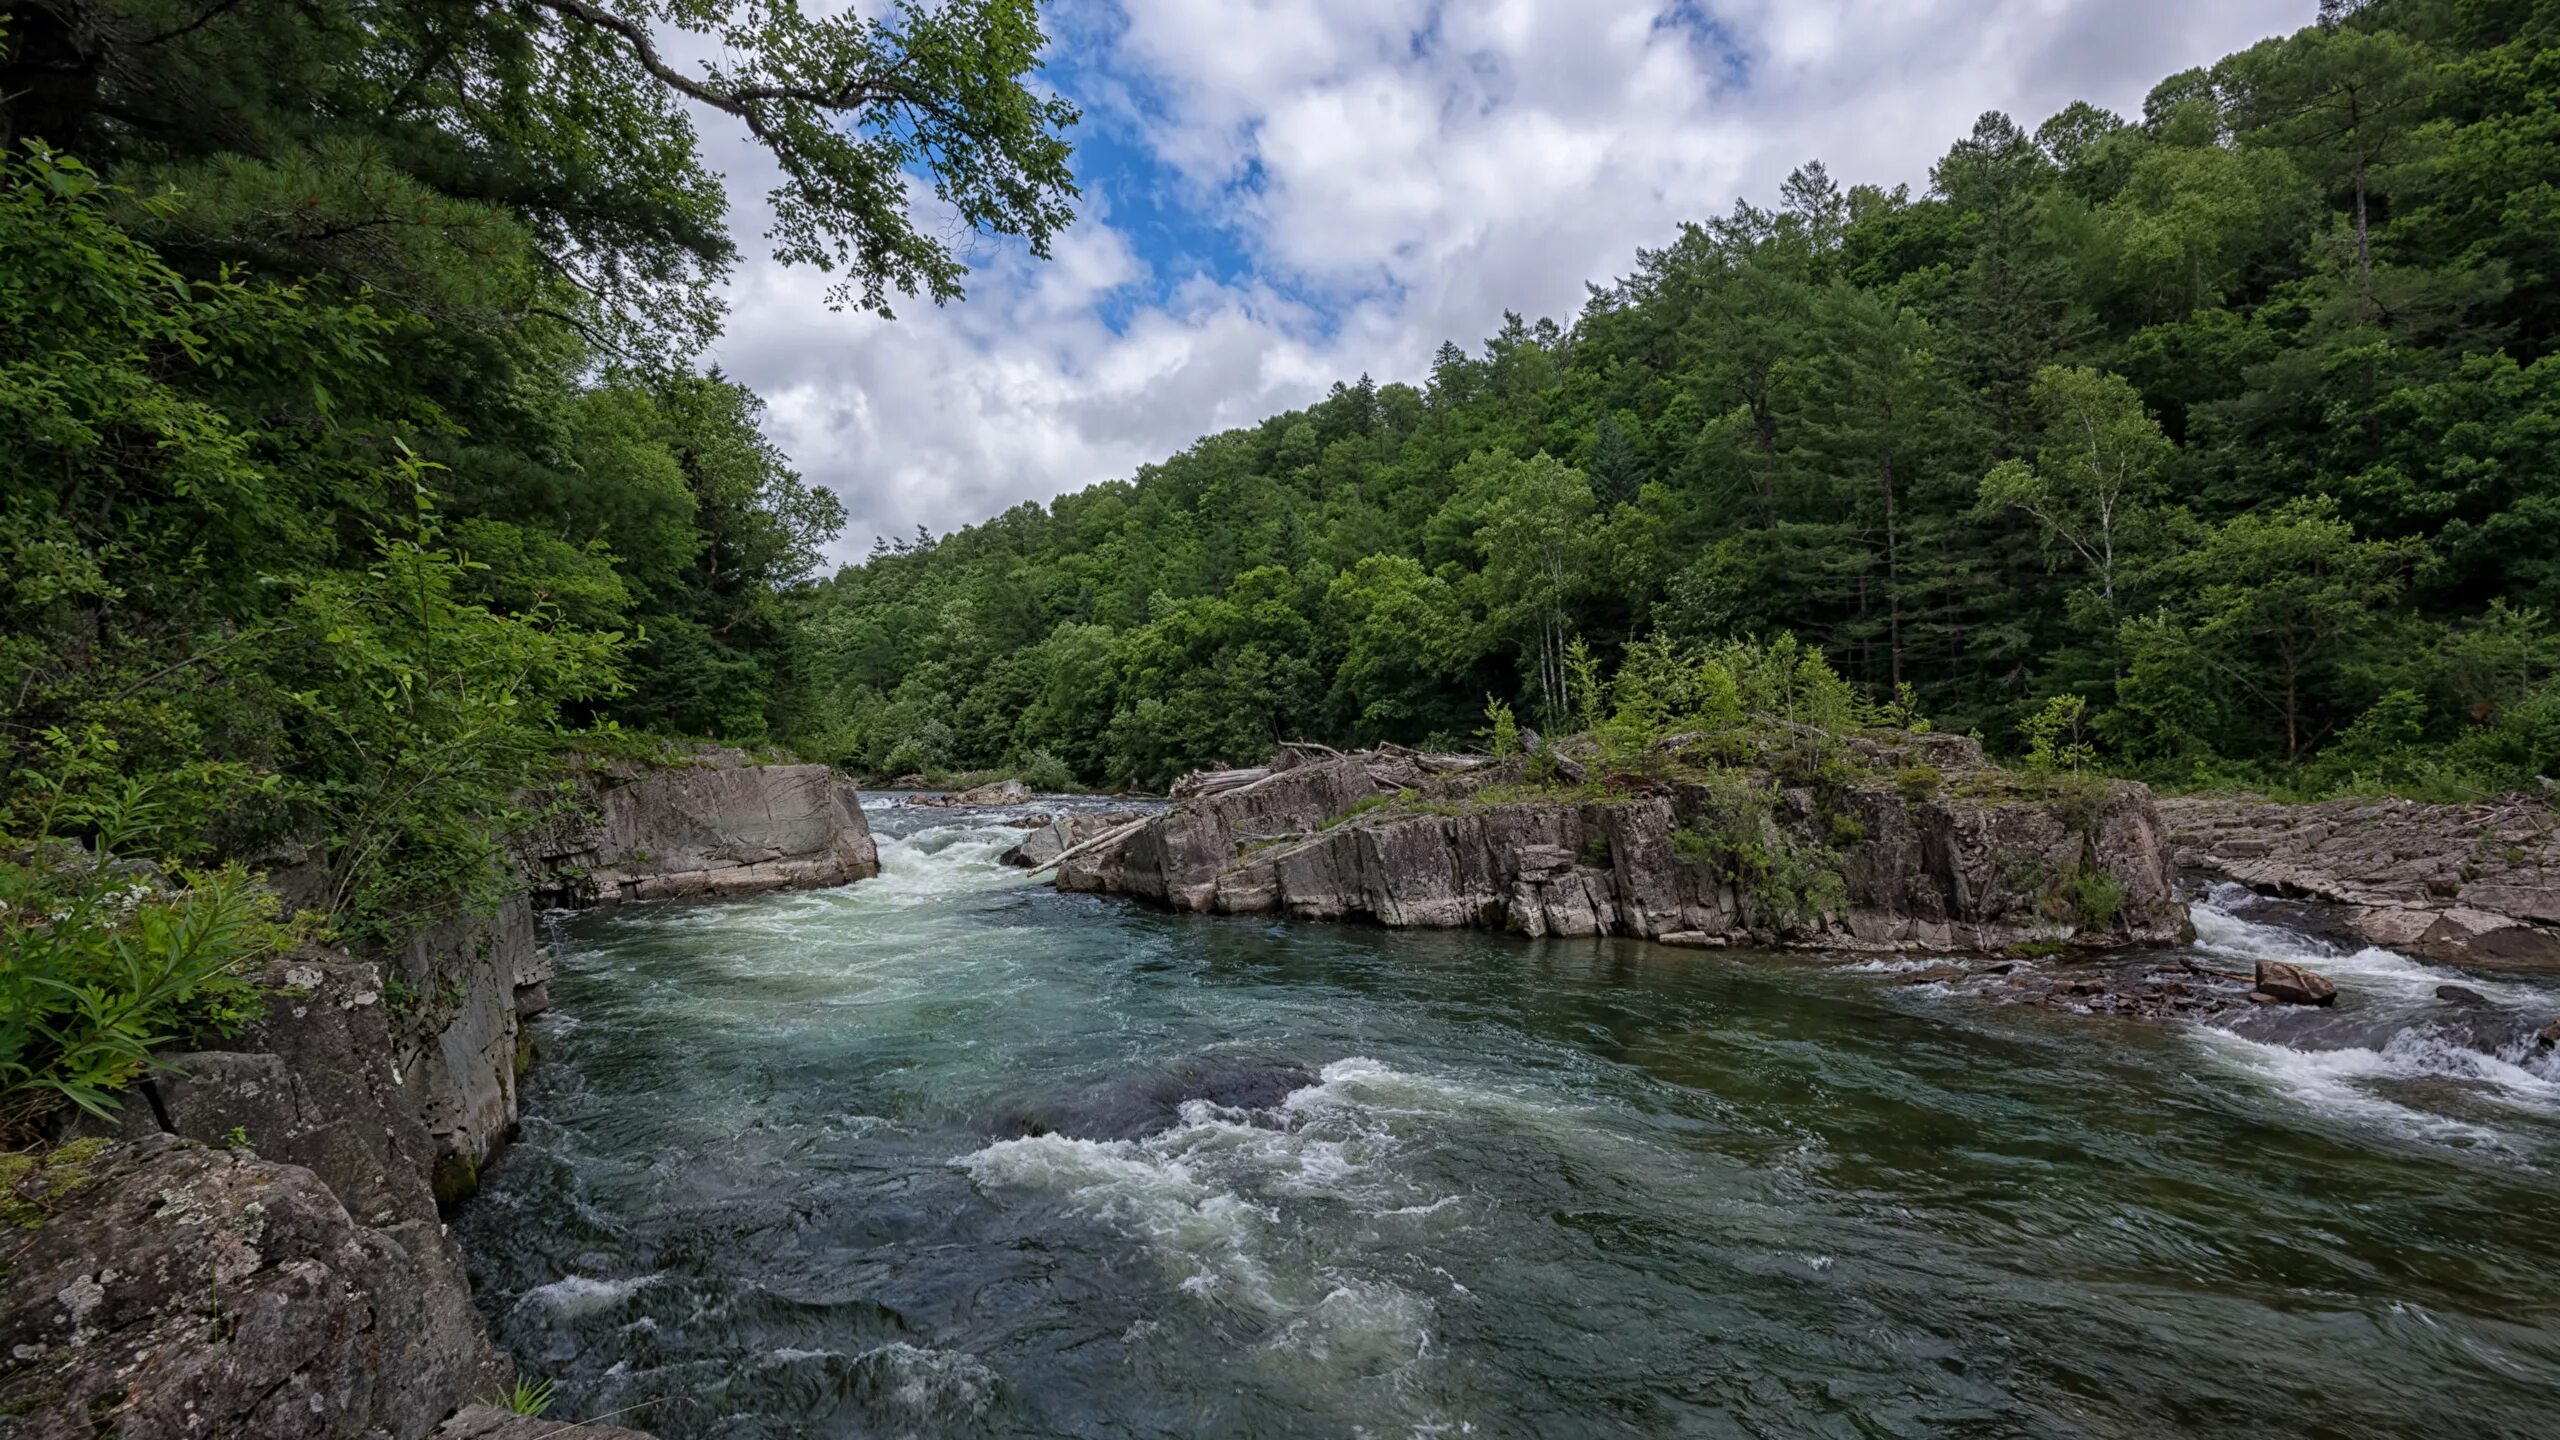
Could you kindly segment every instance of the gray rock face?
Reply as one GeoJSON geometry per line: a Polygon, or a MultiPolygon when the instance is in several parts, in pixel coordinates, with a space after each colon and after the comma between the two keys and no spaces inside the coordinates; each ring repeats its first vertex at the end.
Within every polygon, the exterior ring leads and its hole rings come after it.
{"type": "Polygon", "coordinates": [[[438,1140],[421,1119],[430,1087],[425,1066],[400,1066],[380,966],[316,956],[280,963],[267,976],[271,996],[265,1017],[237,1039],[238,1051],[164,1055],[169,1071],[151,1080],[158,1105],[127,1104],[128,1123],[158,1116],[176,1135],[217,1147],[243,1136],[262,1158],[307,1168],[329,1187],[359,1224],[378,1228],[415,1220],[433,1226],[438,1213],[429,1181],[439,1158],[438,1140]]]}
{"type": "Polygon", "coordinates": [[[451,1203],[476,1190],[478,1171],[504,1143],[516,1123],[519,1030],[519,975],[548,964],[537,946],[532,905],[525,896],[508,899],[493,916],[455,918],[430,927],[405,945],[390,968],[401,983],[399,1013],[393,1017],[394,1063],[434,1144],[433,1183],[438,1199],[451,1203]]]}
{"type": "MultiPolygon", "coordinates": [[[[1600,800],[1473,802],[1464,780],[1426,806],[1354,810],[1379,794],[1360,755],[1300,765],[1243,788],[1182,803],[1123,843],[1071,858],[1058,875],[1060,888],[1131,894],[1183,909],[1327,919],[1363,918],[1394,926],[1504,928],[1531,935],[1625,934],[1695,945],[1750,942],[1870,949],[1990,950],[2035,940],[2095,946],[2171,943],[2184,932],[2185,910],[2173,897],[2165,834],[2143,786],[2109,783],[2071,807],[1998,785],[1908,797],[1881,780],[1847,790],[1845,818],[1818,815],[1810,792],[1782,792],[1774,807],[1772,841],[1853,819],[1857,835],[1839,865],[1847,901],[1834,914],[1771,914],[1764,899],[1732,883],[1683,836],[1714,803],[1705,786],[1682,784],[1600,800]]],[[[1965,764],[1970,742],[1930,739],[1933,758],[1965,764]]],[[[1905,764],[1900,750],[1874,764],[1905,764]]]]}
{"type": "Polygon", "coordinates": [[[852,781],[825,765],[747,765],[715,751],[709,761],[603,780],[593,803],[599,819],[593,826],[558,829],[529,845],[531,868],[550,878],[542,888],[572,900],[588,903],[739,895],[842,884],[878,874],[878,854],[852,781]]]}
{"type": "Polygon", "coordinates": [[[497,1386],[507,1367],[486,1343],[458,1266],[413,1223],[382,1229],[359,1225],[312,1171],[153,1135],[109,1149],[77,1204],[43,1223],[0,1278],[0,1335],[9,1357],[0,1373],[0,1413],[24,1440],[69,1440],[109,1433],[131,1440],[220,1435],[280,1440],[328,1434],[408,1440],[429,1433],[463,1396],[497,1386]]]}
{"type": "Polygon", "coordinates": [[[2351,799],[2296,806],[2245,798],[2199,796],[2164,799],[2158,806],[2171,831],[2178,864],[2223,876],[2265,893],[2332,904],[2346,930],[2371,943],[2440,963],[2526,970],[2560,970],[2560,856],[2549,839],[2550,812],[2527,801],[2461,805],[2431,805],[2396,799],[2351,799]]]}

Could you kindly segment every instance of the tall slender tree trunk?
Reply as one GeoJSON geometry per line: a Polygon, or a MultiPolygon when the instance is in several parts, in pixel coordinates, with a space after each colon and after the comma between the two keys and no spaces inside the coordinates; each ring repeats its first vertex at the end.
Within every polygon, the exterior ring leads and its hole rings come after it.
{"type": "Polygon", "coordinates": [[[2355,218],[2360,284],[2358,311],[2359,319],[2371,319],[2373,307],[2372,259],[2370,246],[2366,165],[2360,153],[2355,169],[2355,218]]]}
{"type": "Polygon", "coordinates": [[[1889,445],[1884,452],[1882,473],[1886,523],[1888,635],[1888,667],[1890,684],[1898,691],[1902,681],[1902,637],[1898,556],[1898,524],[1893,452],[1889,445]]]}

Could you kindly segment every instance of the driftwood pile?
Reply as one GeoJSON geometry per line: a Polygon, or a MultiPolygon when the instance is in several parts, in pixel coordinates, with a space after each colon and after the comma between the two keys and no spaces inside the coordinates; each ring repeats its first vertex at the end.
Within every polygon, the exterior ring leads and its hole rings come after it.
{"type": "MultiPolygon", "coordinates": [[[[1344,752],[1319,743],[1299,741],[1281,743],[1269,765],[1193,772],[1178,779],[1170,790],[1176,801],[1245,790],[1308,763],[1343,758],[1344,752]]],[[[1363,761],[1371,779],[1382,790],[1405,791],[1417,788],[1432,776],[1467,771],[1491,762],[1484,756],[1450,752],[1425,752],[1390,743],[1351,753],[1363,761]]]]}

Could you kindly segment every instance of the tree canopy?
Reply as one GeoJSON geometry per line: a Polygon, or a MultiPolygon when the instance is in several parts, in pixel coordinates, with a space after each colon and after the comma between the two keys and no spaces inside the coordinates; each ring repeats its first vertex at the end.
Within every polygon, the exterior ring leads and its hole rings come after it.
{"type": "Polygon", "coordinates": [[[791,732],[806,748],[875,772],[1060,760],[1093,783],[1160,783],[1189,765],[1246,761],[1280,738],[1469,742],[1493,701],[1537,727],[1581,723],[1576,667],[1605,674],[1649,645],[1795,635],[1875,695],[1907,683],[1930,712],[2005,747],[2057,696],[2076,698],[2108,763],[2162,779],[2466,789],[2520,784],[2560,759],[2548,743],[2560,430],[2560,217],[2550,210],[2560,152],[2560,13],[2501,0],[2375,0],[2159,84],[2135,117],[2076,102],[2036,126],[1988,113],[1934,166],[1925,192],[1852,183],[1808,162],[1767,209],[1748,202],[1681,228],[1564,322],[1510,314],[1481,345],[1442,344],[1419,385],[1360,383],[1106,483],[943,536],[890,545],[823,585],[806,617],[812,691],[791,732]]]}

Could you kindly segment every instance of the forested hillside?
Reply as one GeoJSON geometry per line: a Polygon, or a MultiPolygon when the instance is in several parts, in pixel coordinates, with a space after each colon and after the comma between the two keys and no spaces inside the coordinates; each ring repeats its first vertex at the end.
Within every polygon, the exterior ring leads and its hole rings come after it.
{"type": "Polygon", "coordinates": [[[785,605],[841,522],[835,498],[804,483],[757,430],[758,399],[692,361],[719,326],[718,286],[738,255],[693,117],[733,128],[780,166],[770,241],[781,260],[827,269],[848,307],[961,293],[950,217],[909,215],[911,179],[934,188],[962,225],[1046,246],[1073,200],[1064,135],[1074,110],[1032,86],[1043,41],[1033,0],[943,0],[874,21],[723,1],[37,0],[0,7],[0,1134],[65,1098],[90,1103],[140,1070],[146,1045],[222,1019],[244,960],[313,928],[382,942],[503,884],[498,845],[576,753],[628,745],[620,727],[757,740],[794,708],[795,625],[785,605]],[[323,875],[320,901],[291,933],[250,871],[291,865],[323,875]]]}
{"type": "Polygon", "coordinates": [[[1905,685],[1938,721],[2012,747],[2021,719],[2057,696],[2081,696],[2107,763],[2163,779],[2459,790],[2525,784],[2560,756],[2549,615],[2560,585],[2560,7],[2521,0],[2379,0],[2159,84],[2134,118],[2079,104],[2030,127],[1989,113],[1935,165],[1925,191],[1849,184],[1808,162],[1777,198],[1683,228],[1562,323],[1511,316],[1482,346],[1443,345],[1423,385],[1342,383],[1321,403],[1202,441],[1140,473],[945,536],[885,547],[828,583],[808,621],[811,706],[793,725],[804,746],[876,773],[1006,764],[1112,783],[1157,783],[1196,763],[1257,759],[1274,740],[1464,739],[1497,699],[1539,724],[1573,726],[1629,641],[1796,634],[1881,697],[1905,685]]]}

